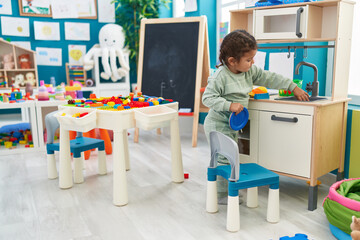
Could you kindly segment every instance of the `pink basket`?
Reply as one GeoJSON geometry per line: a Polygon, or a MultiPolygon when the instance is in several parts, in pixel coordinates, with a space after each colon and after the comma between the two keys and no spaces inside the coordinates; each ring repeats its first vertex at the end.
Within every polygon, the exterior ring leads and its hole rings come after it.
{"type": "Polygon", "coordinates": [[[343,196],[338,193],[337,190],[342,183],[346,181],[358,180],[359,178],[353,178],[351,179],[347,179],[334,183],[330,188],[328,196],[324,199],[328,198],[331,200],[335,201],[349,209],[353,210],[354,211],[360,211],[360,202],[343,196]]]}

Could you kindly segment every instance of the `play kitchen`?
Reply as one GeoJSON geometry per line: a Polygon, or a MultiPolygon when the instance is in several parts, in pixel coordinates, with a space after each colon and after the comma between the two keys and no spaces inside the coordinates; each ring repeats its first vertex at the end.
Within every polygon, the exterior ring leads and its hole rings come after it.
{"type": "Polygon", "coordinates": [[[295,55],[294,77],[302,78],[305,90],[309,91],[310,101],[303,102],[287,97],[272,96],[268,99],[251,100],[248,107],[249,117],[248,123],[240,132],[239,141],[240,161],[257,163],[282,175],[302,180],[309,181],[308,210],[315,210],[317,206],[317,200],[318,178],[334,170],[338,170],[337,178],[342,180],[344,169],[344,156],[348,99],[347,96],[351,42],[353,6],[354,2],[337,0],[327,0],[329,1],[303,2],[258,8],[235,10],[230,12],[230,31],[237,29],[244,29],[254,35],[258,42],[260,51],[264,49],[276,49],[280,52],[284,50],[295,55]],[[332,54],[325,54],[327,59],[319,63],[310,49],[322,49],[332,54]],[[304,76],[304,71],[312,73],[304,76]],[[325,77],[327,89],[323,83],[325,77]],[[328,97],[323,97],[325,91],[328,97]]]}

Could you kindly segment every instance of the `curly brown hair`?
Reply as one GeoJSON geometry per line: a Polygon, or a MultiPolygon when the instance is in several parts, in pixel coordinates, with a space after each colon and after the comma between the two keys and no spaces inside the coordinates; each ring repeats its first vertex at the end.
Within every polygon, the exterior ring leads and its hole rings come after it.
{"type": "Polygon", "coordinates": [[[216,66],[217,68],[220,66],[224,65],[228,65],[228,58],[230,57],[234,57],[238,62],[242,56],[247,52],[251,51],[252,50],[257,50],[258,47],[255,38],[245,30],[239,29],[240,30],[235,30],[226,35],[221,44],[219,58],[220,64],[216,66]]]}

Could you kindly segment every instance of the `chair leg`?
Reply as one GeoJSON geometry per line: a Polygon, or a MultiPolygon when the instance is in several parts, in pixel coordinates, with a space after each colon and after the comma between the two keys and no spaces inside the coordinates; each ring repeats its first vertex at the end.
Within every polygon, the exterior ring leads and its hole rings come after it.
{"type": "Polygon", "coordinates": [[[247,207],[251,208],[255,208],[258,207],[258,188],[256,187],[252,187],[254,188],[248,188],[247,191],[247,207]]]}
{"type": "Polygon", "coordinates": [[[218,205],[217,192],[217,188],[216,181],[208,181],[207,184],[207,194],[206,207],[206,211],[210,213],[214,213],[218,211],[218,205]]]}
{"type": "Polygon", "coordinates": [[[85,170],[86,169],[85,162],[85,153],[83,152],[81,152],[82,164],[82,169],[85,170]]]}
{"type": "Polygon", "coordinates": [[[106,175],[107,173],[106,159],[105,152],[103,149],[102,151],[98,151],[98,173],[101,175],[106,175]]]}
{"type": "Polygon", "coordinates": [[[280,218],[279,201],[279,189],[269,189],[268,203],[267,214],[267,221],[272,223],[276,223],[279,222],[280,218]]]}
{"type": "Polygon", "coordinates": [[[231,232],[236,232],[240,230],[240,221],[239,202],[239,196],[228,196],[227,216],[227,220],[226,229],[231,232]]]}
{"type": "Polygon", "coordinates": [[[76,158],[75,157],[73,158],[74,162],[74,183],[82,183],[84,182],[83,171],[83,159],[82,157],[76,158]]]}
{"type": "Polygon", "coordinates": [[[58,176],[56,165],[55,154],[47,154],[47,166],[48,178],[51,179],[56,179],[58,176]]]}

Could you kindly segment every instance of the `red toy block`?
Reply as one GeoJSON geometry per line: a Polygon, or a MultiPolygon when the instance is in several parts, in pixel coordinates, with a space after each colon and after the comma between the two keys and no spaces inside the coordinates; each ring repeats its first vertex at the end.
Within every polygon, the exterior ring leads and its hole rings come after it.
{"type": "Polygon", "coordinates": [[[184,177],[185,179],[189,179],[189,173],[184,173],[184,177]]]}
{"type": "Polygon", "coordinates": [[[82,113],[80,114],[80,118],[85,116],[89,113],[87,112],[82,113]]]}

